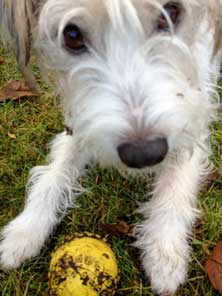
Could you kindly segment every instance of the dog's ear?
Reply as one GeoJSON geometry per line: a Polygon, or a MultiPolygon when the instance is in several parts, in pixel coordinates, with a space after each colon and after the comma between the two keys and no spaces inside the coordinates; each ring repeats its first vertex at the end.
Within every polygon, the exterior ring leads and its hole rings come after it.
{"type": "Polygon", "coordinates": [[[222,0],[215,0],[211,1],[213,2],[209,1],[209,5],[211,6],[212,12],[212,19],[215,23],[215,36],[214,41],[215,39],[214,48],[214,54],[216,54],[222,51],[222,0]]]}
{"type": "Polygon", "coordinates": [[[0,0],[0,26],[1,36],[4,44],[13,44],[13,48],[15,48],[17,60],[21,71],[30,87],[35,90],[38,90],[38,87],[32,74],[28,66],[30,58],[31,51],[33,40],[33,30],[36,24],[37,20],[38,9],[40,0],[0,0]]]}

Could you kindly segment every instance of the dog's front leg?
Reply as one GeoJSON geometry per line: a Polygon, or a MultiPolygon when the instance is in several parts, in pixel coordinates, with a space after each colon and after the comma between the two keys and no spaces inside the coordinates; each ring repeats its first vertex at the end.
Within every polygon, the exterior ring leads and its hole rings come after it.
{"type": "Polygon", "coordinates": [[[143,265],[147,274],[151,280],[151,283],[154,291],[162,295],[173,295],[179,285],[183,283],[186,278],[187,272],[187,264],[189,260],[190,248],[188,240],[191,234],[193,223],[198,215],[197,204],[197,197],[198,187],[201,176],[201,167],[198,153],[195,152],[192,157],[185,157],[181,160],[177,159],[171,160],[169,162],[157,176],[152,200],[142,207],[142,211],[146,219],[144,223],[138,227],[138,247],[142,249],[143,261],[143,265]]]}
{"type": "Polygon", "coordinates": [[[23,212],[6,226],[2,232],[2,240],[0,244],[0,263],[3,268],[16,268],[27,259],[37,255],[40,251],[46,239],[47,239],[53,228],[59,221],[68,208],[73,205],[73,198],[81,189],[77,180],[86,163],[86,156],[81,153],[76,145],[72,136],[62,133],[56,137],[52,145],[50,156],[50,164],[46,166],[39,166],[32,169],[30,179],[27,200],[23,212]]]}

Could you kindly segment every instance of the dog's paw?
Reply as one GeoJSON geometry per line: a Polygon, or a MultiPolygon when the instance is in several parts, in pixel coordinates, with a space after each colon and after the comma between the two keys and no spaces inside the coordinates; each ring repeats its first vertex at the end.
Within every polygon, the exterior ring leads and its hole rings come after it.
{"type": "Polygon", "coordinates": [[[27,228],[27,224],[23,224],[17,223],[15,218],[15,220],[8,224],[3,230],[1,234],[0,251],[0,267],[6,270],[18,268],[23,262],[32,257],[37,255],[39,252],[41,247],[41,243],[36,238],[36,234],[34,228],[33,231],[28,226],[27,228]]]}
{"type": "Polygon", "coordinates": [[[188,259],[183,252],[179,254],[172,246],[167,248],[162,245],[161,248],[158,248],[158,244],[151,249],[153,250],[149,249],[144,257],[143,262],[144,267],[147,274],[150,279],[153,290],[155,292],[159,295],[174,295],[179,286],[185,282],[187,274],[187,263],[188,259]]]}

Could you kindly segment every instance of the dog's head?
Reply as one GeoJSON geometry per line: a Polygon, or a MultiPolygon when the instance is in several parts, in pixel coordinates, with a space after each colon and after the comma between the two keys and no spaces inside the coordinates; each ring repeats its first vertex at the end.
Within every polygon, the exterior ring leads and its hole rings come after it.
{"type": "Polygon", "coordinates": [[[212,116],[214,107],[213,94],[215,90],[215,77],[218,72],[219,52],[221,44],[221,27],[220,20],[221,0],[177,0],[173,1],[159,0],[0,0],[3,24],[8,30],[3,30],[14,38],[17,46],[17,55],[20,66],[24,71],[28,63],[32,44],[39,50],[41,63],[46,69],[53,71],[56,77],[56,83],[64,98],[64,112],[67,123],[75,132],[75,139],[82,145],[82,149],[87,149],[103,162],[119,165],[123,163],[130,167],[141,168],[158,164],[168,155],[178,151],[192,151],[194,145],[203,144],[207,135],[207,128],[212,116]]]}

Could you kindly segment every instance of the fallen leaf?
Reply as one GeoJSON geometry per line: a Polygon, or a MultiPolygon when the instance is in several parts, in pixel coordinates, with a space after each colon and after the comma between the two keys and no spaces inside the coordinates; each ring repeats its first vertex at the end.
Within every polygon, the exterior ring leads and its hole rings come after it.
{"type": "Polygon", "coordinates": [[[0,56],[0,64],[1,66],[4,62],[4,61],[0,56]]]}
{"type": "Polygon", "coordinates": [[[220,172],[214,171],[209,174],[208,175],[205,180],[205,182],[203,182],[200,186],[200,191],[204,191],[208,188],[209,188],[214,185],[216,181],[217,181],[221,182],[222,180],[222,173],[220,172]]]}
{"type": "Polygon", "coordinates": [[[207,273],[211,283],[215,290],[219,291],[219,293],[222,293],[222,242],[220,242],[215,248],[211,257],[207,260],[205,265],[205,269],[207,273]]]}
{"type": "Polygon", "coordinates": [[[218,172],[214,171],[216,172],[213,172],[207,176],[206,181],[208,183],[210,183],[215,180],[222,180],[222,175],[218,172]]]}
{"type": "Polygon", "coordinates": [[[12,134],[8,132],[8,137],[11,139],[16,139],[16,135],[14,134],[12,134]]]}
{"type": "Polygon", "coordinates": [[[100,224],[101,228],[106,232],[114,236],[128,236],[132,237],[133,235],[133,227],[128,225],[127,223],[121,220],[118,220],[116,224],[100,224]]]}
{"type": "Polygon", "coordinates": [[[33,96],[37,96],[37,93],[36,93],[29,89],[29,88],[25,83],[24,81],[9,81],[4,87],[0,89],[0,101],[4,101],[8,99],[10,99],[15,100],[20,98],[33,96]]]}

